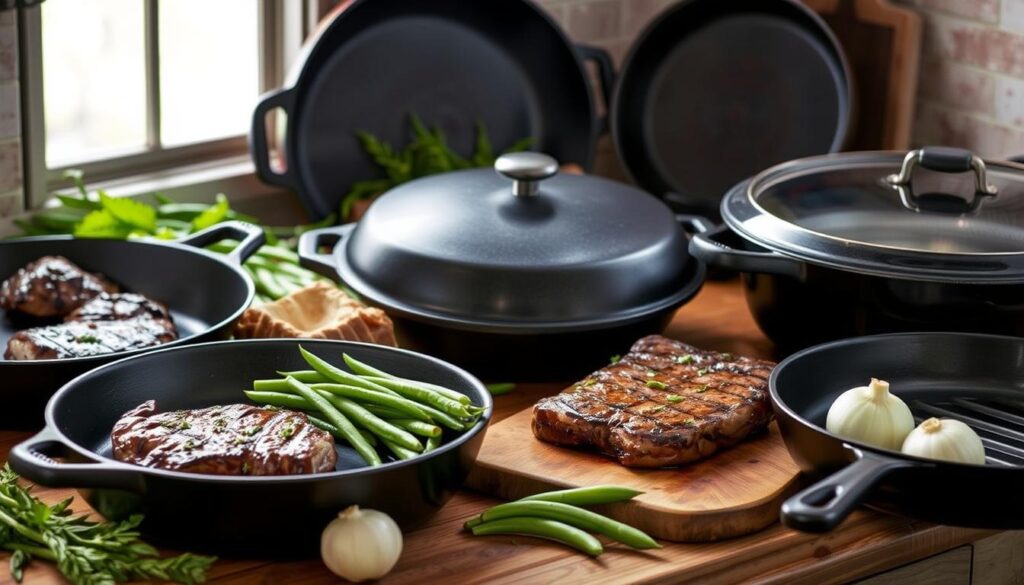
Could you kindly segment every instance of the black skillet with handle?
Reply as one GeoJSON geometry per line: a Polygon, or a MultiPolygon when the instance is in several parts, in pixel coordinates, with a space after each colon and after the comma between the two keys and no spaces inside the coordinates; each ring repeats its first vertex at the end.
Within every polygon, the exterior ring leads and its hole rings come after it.
{"type": "MultiPolygon", "coordinates": [[[[0,280],[9,278],[20,268],[44,256],[57,255],[65,257],[85,270],[102,274],[127,291],[141,294],[167,305],[179,333],[178,340],[156,347],[166,347],[228,338],[233,325],[252,301],[255,289],[240,265],[264,243],[262,228],[241,222],[224,222],[174,242],[128,240],[76,239],[70,236],[31,237],[0,242],[0,280]],[[241,244],[228,255],[206,251],[202,247],[227,238],[240,240],[241,244]]],[[[67,381],[102,364],[154,349],[147,348],[92,357],[23,361],[0,359],[0,428],[38,428],[42,422],[43,407],[51,395],[67,381]]],[[[0,311],[0,352],[16,332],[37,324],[0,311]]]]}
{"type": "Polygon", "coordinates": [[[1024,508],[1020,504],[1024,481],[1024,338],[964,333],[901,333],[850,339],[813,347],[791,356],[776,367],[770,379],[771,396],[782,435],[792,457],[804,472],[824,478],[784,502],[780,516],[783,524],[802,531],[825,532],[836,528],[860,503],[933,523],[993,529],[1024,529],[1024,508]],[[866,384],[871,377],[887,380],[893,393],[909,404],[917,424],[929,417],[958,419],[973,428],[981,438],[986,450],[987,465],[972,465],[924,459],[844,439],[825,430],[825,418],[832,403],[843,391],[866,384]]]}

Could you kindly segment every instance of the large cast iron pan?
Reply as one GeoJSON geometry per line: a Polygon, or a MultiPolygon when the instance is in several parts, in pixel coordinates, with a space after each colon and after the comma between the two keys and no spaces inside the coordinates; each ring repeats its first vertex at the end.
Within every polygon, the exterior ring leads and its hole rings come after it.
{"type": "MultiPolygon", "coordinates": [[[[227,338],[235,321],[253,300],[254,286],[240,264],[262,245],[265,236],[259,227],[239,222],[226,222],[197,233],[183,240],[165,243],[109,240],[77,239],[67,236],[28,238],[0,242],[0,280],[5,279],[30,262],[47,255],[61,255],[88,271],[102,273],[128,291],[139,293],[165,304],[170,310],[180,337],[165,347],[227,338]],[[226,238],[240,239],[242,243],[229,256],[206,251],[201,247],[226,238]]],[[[84,358],[26,361],[0,360],[0,428],[38,428],[42,423],[42,409],[51,395],[67,381],[102,364],[150,350],[141,350],[84,358]]],[[[0,313],[0,355],[13,334],[34,324],[0,313]]]]}
{"type": "Polygon", "coordinates": [[[817,346],[791,356],[776,367],[770,379],[771,395],[782,434],[789,452],[804,472],[827,477],[784,502],[781,514],[783,524],[803,531],[822,532],[836,528],[860,503],[934,523],[996,529],[1024,529],[1024,509],[1019,504],[1024,481],[1024,338],[960,333],[907,333],[856,338],[817,346]],[[969,424],[984,441],[987,457],[987,465],[968,465],[917,458],[843,439],[824,430],[826,413],[837,395],[850,388],[865,385],[871,376],[889,381],[893,392],[908,403],[918,423],[927,417],[954,418],[969,424]]]}
{"type": "Polygon", "coordinates": [[[441,384],[464,393],[485,410],[479,422],[469,430],[448,436],[437,450],[414,459],[368,468],[351,447],[338,445],[339,469],[331,473],[277,477],[211,476],[154,469],[117,462],[111,458],[110,430],[124,412],[153,398],[161,410],[210,407],[214,405],[247,402],[241,390],[250,387],[253,379],[274,377],[276,371],[307,368],[293,339],[219,342],[159,350],[113,363],[77,378],[56,393],[46,408],[46,429],[12,450],[9,463],[22,476],[41,485],[77,487],[97,510],[110,519],[134,513],[146,514],[141,530],[153,542],[184,549],[252,555],[317,554],[320,533],[333,516],[352,503],[388,513],[406,530],[417,525],[439,509],[460,485],[474,462],[491,414],[492,401],[482,384],[463,370],[428,356],[393,348],[349,342],[303,340],[303,347],[332,362],[339,362],[343,351],[400,376],[441,384]],[[66,457],[69,462],[54,462],[56,456],[66,457]]]}
{"type": "Polygon", "coordinates": [[[841,150],[850,127],[854,98],[850,72],[841,46],[823,20],[797,0],[684,0],[667,9],[642,32],[624,61],[611,102],[610,124],[618,154],[632,181],[651,193],[663,196],[679,210],[716,217],[720,198],[734,183],[782,161],[841,150]]]}
{"type": "Polygon", "coordinates": [[[531,149],[549,153],[563,163],[574,163],[589,169],[601,121],[596,118],[594,101],[581,59],[594,60],[603,76],[613,69],[606,53],[592,48],[574,47],[542,7],[525,0],[359,0],[346,4],[307,47],[283,88],[264,95],[254,112],[249,146],[261,180],[296,190],[310,214],[318,219],[335,210],[353,182],[380,177],[380,170],[355,137],[357,131],[367,131],[397,148],[409,141],[409,114],[417,114],[427,125],[440,125],[450,146],[464,156],[474,151],[477,121],[484,124],[497,153],[526,137],[534,137],[531,149]],[[265,120],[268,112],[280,107],[288,116],[283,148],[286,169],[272,168],[265,120]]]}

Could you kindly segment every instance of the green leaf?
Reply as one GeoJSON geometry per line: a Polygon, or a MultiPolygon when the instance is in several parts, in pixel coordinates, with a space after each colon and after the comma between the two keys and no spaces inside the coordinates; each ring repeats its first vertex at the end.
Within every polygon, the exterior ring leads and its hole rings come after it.
{"type": "Polygon", "coordinates": [[[22,550],[17,550],[11,555],[10,562],[10,570],[12,578],[18,583],[21,583],[23,579],[23,573],[24,567],[30,562],[31,557],[22,550]]]}
{"type": "Polygon", "coordinates": [[[111,197],[101,190],[99,196],[103,209],[109,213],[120,222],[130,227],[152,233],[156,228],[156,209],[144,203],[123,197],[117,198],[111,197]]]}
{"type": "Polygon", "coordinates": [[[173,199],[163,194],[155,191],[152,195],[153,199],[160,205],[173,204],[177,202],[173,199]]]}
{"type": "Polygon", "coordinates": [[[192,220],[192,231],[198,231],[224,221],[230,211],[230,206],[227,198],[223,193],[216,195],[216,203],[205,210],[192,220]]]}
{"type": "Polygon", "coordinates": [[[125,239],[134,228],[120,221],[110,211],[105,209],[91,212],[82,219],[75,228],[74,233],[75,237],[91,238],[125,239]]]}
{"type": "Polygon", "coordinates": [[[66,207],[76,209],[94,210],[99,209],[103,206],[97,201],[92,199],[60,194],[56,194],[56,198],[66,207]]]}

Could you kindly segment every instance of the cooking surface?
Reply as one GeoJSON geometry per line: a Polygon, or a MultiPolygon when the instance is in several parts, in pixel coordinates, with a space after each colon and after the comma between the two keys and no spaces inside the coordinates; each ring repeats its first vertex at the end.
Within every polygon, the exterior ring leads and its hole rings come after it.
{"type": "MultiPolygon", "coordinates": [[[[819,584],[860,577],[950,549],[991,533],[984,531],[934,526],[866,511],[857,513],[837,531],[824,537],[795,533],[776,524],[753,535],[711,544],[667,544],[663,549],[651,552],[626,552],[614,546],[598,561],[588,560],[559,545],[521,537],[471,537],[459,531],[463,521],[500,501],[463,490],[424,528],[406,535],[404,554],[393,572],[380,583],[421,583],[499,581],[524,583],[584,580],[588,583],[654,582],[733,583],[743,579],[761,578],[762,582],[819,584]]],[[[756,329],[745,308],[739,282],[710,282],[694,302],[683,308],[667,332],[669,336],[684,339],[696,345],[771,359],[769,342],[756,329]]],[[[318,559],[305,561],[272,563],[264,560],[221,560],[213,566],[209,583],[234,584],[300,582],[306,585],[338,583],[318,559]]],[[[497,422],[531,405],[538,398],[562,389],[558,384],[522,385],[512,393],[496,399],[495,418],[497,422]]],[[[54,566],[35,562],[26,572],[27,585],[62,583],[54,566]]],[[[76,493],[72,490],[37,487],[35,493],[50,504],[76,493]]],[[[0,430],[0,454],[5,457],[10,447],[29,434],[0,430]]],[[[82,512],[89,509],[78,496],[72,509],[82,512]]],[[[6,555],[0,555],[0,563],[6,562],[6,555]]]]}

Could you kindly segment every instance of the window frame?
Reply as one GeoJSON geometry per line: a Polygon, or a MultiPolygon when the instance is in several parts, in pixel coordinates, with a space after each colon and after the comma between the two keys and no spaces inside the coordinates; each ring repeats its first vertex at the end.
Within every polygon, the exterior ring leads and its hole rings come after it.
{"type": "MultiPolygon", "coordinates": [[[[145,36],[147,143],[144,147],[64,167],[48,168],[46,161],[46,135],[43,93],[41,7],[37,5],[21,9],[18,16],[22,114],[23,182],[26,209],[40,208],[54,191],[69,188],[72,184],[62,176],[67,168],[81,169],[90,183],[160,183],[157,179],[180,172],[187,174],[193,166],[202,167],[204,171],[196,174],[196,189],[201,191],[204,178],[209,176],[209,166],[221,163],[239,176],[239,186],[252,187],[252,167],[239,164],[248,160],[247,138],[245,134],[178,146],[165,147],[160,144],[159,79],[155,72],[159,62],[158,14],[160,0],[140,0],[145,2],[144,15],[145,36]]],[[[283,82],[289,65],[298,54],[306,34],[314,26],[319,13],[317,0],[256,0],[258,4],[259,93],[279,87],[283,82]]],[[[189,177],[173,177],[174,185],[189,184],[189,177]]],[[[223,186],[224,177],[219,177],[218,185],[223,186]]]]}

